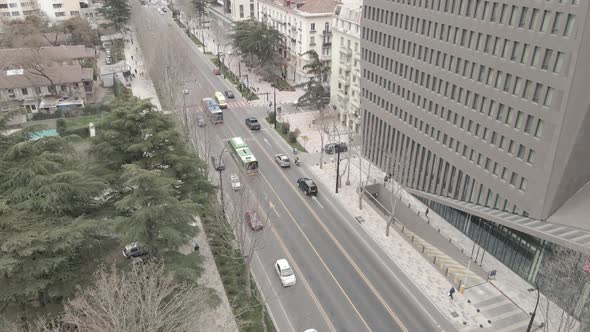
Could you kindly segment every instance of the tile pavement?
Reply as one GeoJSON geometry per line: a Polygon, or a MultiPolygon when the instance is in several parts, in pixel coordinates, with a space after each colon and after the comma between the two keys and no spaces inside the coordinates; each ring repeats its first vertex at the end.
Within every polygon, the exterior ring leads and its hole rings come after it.
{"type": "MultiPolygon", "coordinates": [[[[359,171],[359,155],[353,153],[350,169],[350,185],[345,185],[346,177],[342,180],[343,186],[337,197],[353,216],[362,215],[366,221],[362,226],[388,254],[392,259],[439,309],[449,320],[462,330],[483,330],[508,332],[525,330],[530,318],[527,313],[533,310],[537,294],[528,291],[532,286],[502,264],[488,253],[480,266],[472,261],[470,269],[480,271],[479,280],[471,277],[464,294],[457,293],[454,301],[450,302],[447,293],[452,284],[452,278],[448,279],[434,264],[413,245],[408,236],[403,236],[399,232],[390,232],[390,238],[385,237],[385,219],[377,210],[368,204],[363,204],[363,211],[358,210],[358,194],[357,189],[360,177],[364,182],[373,183],[382,182],[385,174],[372,165],[369,175],[367,160],[362,160],[362,172],[359,171]],[[487,271],[497,270],[497,278],[485,283],[487,271]]],[[[300,142],[310,153],[301,155],[302,161],[327,188],[333,188],[335,184],[334,173],[335,167],[334,156],[324,155],[324,164],[321,170],[319,164],[321,143],[320,132],[312,122],[318,115],[318,111],[304,112],[293,111],[281,114],[283,120],[289,121],[292,127],[300,130],[300,142]]],[[[473,242],[461,232],[432,211],[429,211],[429,228],[437,230],[438,235],[447,241],[451,239],[455,252],[448,248],[441,250],[446,257],[452,257],[457,270],[465,269],[469,256],[458,257],[457,252],[470,253],[473,247],[473,242]]],[[[426,224],[424,213],[426,206],[406,192],[402,192],[402,200],[410,205],[412,214],[426,224]]],[[[538,316],[535,321],[535,328],[543,321],[547,326],[547,331],[557,331],[559,310],[550,301],[549,322],[538,316]]],[[[341,141],[348,142],[348,131],[335,120],[330,120],[330,127],[335,126],[338,130],[332,130],[332,141],[339,133],[341,141]]],[[[440,250],[440,240],[435,240],[432,236],[421,231],[416,237],[425,236],[420,241],[431,244],[432,250],[440,250]],[[439,244],[439,246],[432,246],[432,242],[439,244]]],[[[546,299],[542,296],[540,310],[546,310],[546,299]]]]}

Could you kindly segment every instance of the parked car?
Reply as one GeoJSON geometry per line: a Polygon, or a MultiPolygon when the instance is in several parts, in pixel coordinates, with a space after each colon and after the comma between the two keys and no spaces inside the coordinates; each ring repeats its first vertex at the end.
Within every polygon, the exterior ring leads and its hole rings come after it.
{"type": "Polygon", "coordinates": [[[225,96],[229,99],[233,99],[235,96],[233,92],[229,90],[226,90],[225,92],[225,96]]]}
{"type": "Polygon", "coordinates": [[[223,171],[225,168],[225,166],[222,159],[219,159],[218,162],[214,156],[211,156],[211,160],[214,167],[216,171],[223,171]]]}
{"type": "Polygon", "coordinates": [[[107,49],[105,49],[106,56],[109,57],[111,56],[111,51],[108,47],[107,49]]]}
{"type": "Polygon", "coordinates": [[[245,122],[249,129],[254,130],[260,130],[261,128],[260,124],[258,121],[255,117],[249,117],[245,119],[245,122]]]}
{"type": "Polygon", "coordinates": [[[197,117],[197,123],[198,127],[205,127],[207,126],[207,122],[205,118],[202,114],[199,114],[197,117]]]}
{"type": "Polygon", "coordinates": [[[231,174],[230,176],[230,180],[232,188],[232,189],[237,191],[238,190],[241,188],[241,184],[239,178],[236,174],[231,174]]]}
{"type": "Polygon", "coordinates": [[[105,63],[108,65],[112,64],[112,58],[109,56],[108,55],[105,59],[105,63]]]}
{"type": "Polygon", "coordinates": [[[324,147],[324,151],[328,154],[332,154],[340,152],[340,153],[345,152],[347,151],[347,147],[346,143],[342,143],[330,143],[325,145],[324,147]]]}
{"type": "Polygon", "coordinates": [[[296,278],[293,271],[290,266],[286,259],[278,259],[275,264],[275,270],[280,279],[281,283],[284,287],[292,286],[296,284],[296,278]]]}
{"type": "Polygon", "coordinates": [[[245,220],[248,225],[252,230],[257,231],[262,229],[263,227],[263,223],[259,218],[257,214],[254,210],[247,210],[245,214],[245,220]]]}
{"type": "Polygon", "coordinates": [[[318,190],[317,186],[314,181],[308,178],[299,178],[297,181],[298,186],[305,194],[306,195],[316,195],[318,194],[318,190]]]}
{"type": "Polygon", "coordinates": [[[213,69],[213,73],[216,75],[221,75],[221,73],[219,69],[218,68],[214,68],[216,69],[213,69]]]}
{"type": "Polygon", "coordinates": [[[290,167],[290,161],[288,157],[284,154],[276,154],[274,157],[275,161],[277,162],[280,167],[290,167]]]}
{"type": "Polygon", "coordinates": [[[132,258],[139,257],[147,255],[147,251],[138,244],[138,242],[134,242],[134,243],[129,244],[124,248],[123,253],[124,257],[129,258],[127,259],[132,258]]]}

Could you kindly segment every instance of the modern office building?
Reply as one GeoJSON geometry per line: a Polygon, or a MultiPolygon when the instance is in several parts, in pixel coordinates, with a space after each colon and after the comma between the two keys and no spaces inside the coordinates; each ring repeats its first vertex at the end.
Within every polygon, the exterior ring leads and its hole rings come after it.
{"type": "Polygon", "coordinates": [[[590,252],[590,109],[590,23],[588,19],[590,2],[577,0],[365,0],[361,22],[361,96],[363,152],[373,163],[390,173],[398,173],[406,190],[418,197],[519,275],[530,281],[536,278],[544,257],[550,255],[552,246],[559,245],[586,253],[590,252]]]}
{"type": "Polygon", "coordinates": [[[360,125],[360,20],[362,9],[362,1],[354,1],[351,3],[344,3],[337,6],[335,10],[332,31],[332,51],[330,89],[330,103],[332,108],[338,112],[341,123],[351,131],[358,132],[360,125]]]}

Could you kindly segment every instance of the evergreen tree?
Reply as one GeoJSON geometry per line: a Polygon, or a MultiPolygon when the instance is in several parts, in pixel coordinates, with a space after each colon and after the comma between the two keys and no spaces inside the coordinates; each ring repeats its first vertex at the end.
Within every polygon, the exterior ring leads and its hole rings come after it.
{"type": "Polygon", "coordinates": [[[130,16],[130,6],[126,0],[104,0],[103,5],[99,10],[99,13],[102,14],[105,19],[111,21],[116,31],[121,31],[125,26],[130,16]]]}

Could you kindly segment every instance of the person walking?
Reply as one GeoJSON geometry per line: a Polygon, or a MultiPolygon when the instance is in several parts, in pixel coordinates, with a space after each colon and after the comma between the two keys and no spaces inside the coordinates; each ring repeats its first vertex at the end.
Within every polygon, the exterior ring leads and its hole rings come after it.
{"type": "Polygon", "coordinates": [[[428,217],[429,212],[429,208],[427,208],[425,212],[425,216],[428,217]]]}
{"type": "Polygon", "coordinates": [[[453,287],[450,288],[452,289],[450,289],[448,294],[451,299],[455,299],[453,297],[453,295],[456,291],[457,290],[453,287]]]}

